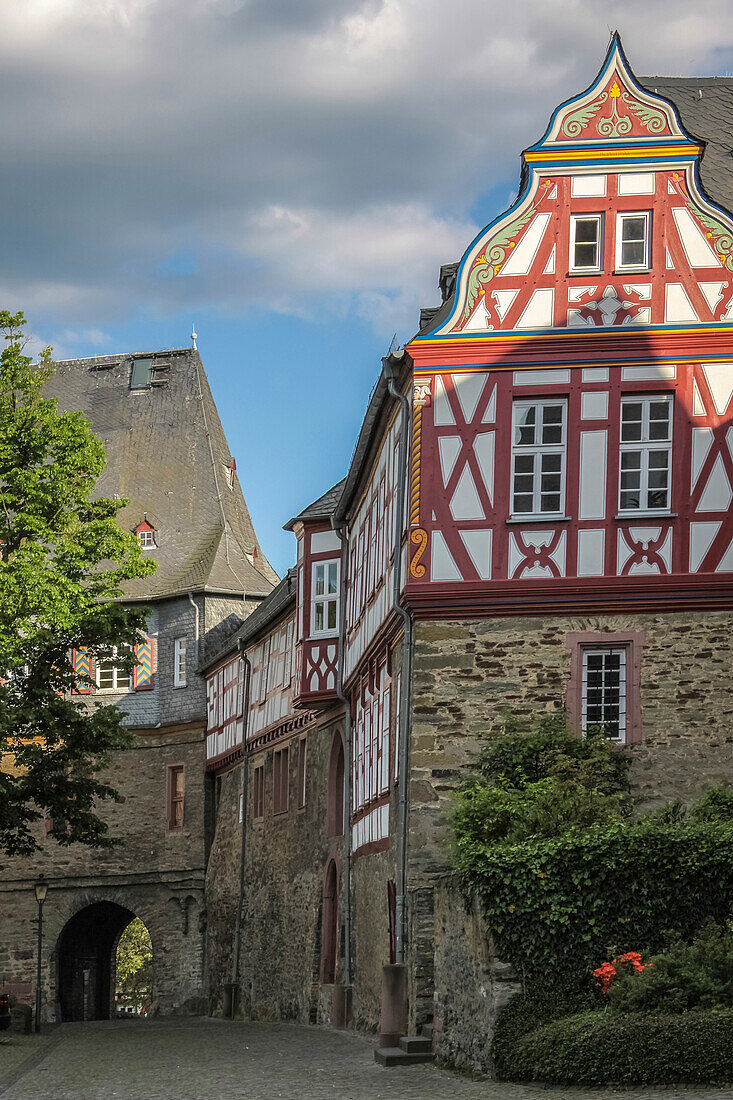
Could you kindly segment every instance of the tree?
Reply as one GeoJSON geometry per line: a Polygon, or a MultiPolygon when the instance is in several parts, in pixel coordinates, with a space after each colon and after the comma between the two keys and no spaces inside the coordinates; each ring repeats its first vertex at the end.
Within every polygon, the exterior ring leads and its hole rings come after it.
{"type": "Polygon", "coordinates": [[[117,843],[95,811],[100,802],[118,797],[114,789],[96,777],[113,751],[130,743],[119,708],[72,694],[80,679],[72,666],[72,650],[87,646],[99,659],[111,658],[113,646],[130,647],[124,660],[130,671],[134,665],[133,647],[144,639],[146,610],[120,605],[122,581],[151,574],[156,565],[143,557],[136,535],[121,530],[116,514],[128,501],[93,497],[96,480],[107,464],[103,444],[81,412],[59,412],[56,400],[43,397],[43,388],[53,373],[50,347],[42,352],[36,365],[24,354],[23,315],[0,311],[0,326],[7,341],[0,357],[0,760],[0,850],[8,854],[30,853],[38,846],[33,826],[46,813],[52,824],[51,835],[62,846],[78,842],[94,847],[109,847],[117,843]]]}
{"type": "Polygon", "coordinates": [[[121,999],[136,1006],[143,1004],[148,1005],[152,999],[153,979],[153,956],[150,936],[144,924],[139,918],[135,918],[125,929],[119,941],[116,958],[116,975],[117,991],[121,999]]]}

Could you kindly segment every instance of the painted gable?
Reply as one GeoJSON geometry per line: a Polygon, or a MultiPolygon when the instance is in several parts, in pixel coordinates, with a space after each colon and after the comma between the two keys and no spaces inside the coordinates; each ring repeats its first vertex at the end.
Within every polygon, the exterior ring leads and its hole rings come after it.
{"type": "Polygon", "coordinates": [[[587,91],[557,108],[542,139],[523,153],[525,189],[515,205],[480,233],[463,258],[458,272],[453,309],[432,332],[421,333],[413,342],[485,338],[504,331],[527,335],[548,330],[713,324],[733,321],[733,218],[704,196],[697,178],[702,147],[684,131],[672,104],[640,87],[629,67],[616,36],[598,78],[587,91]],[[623,215],[643,215],[647,225],[647,262],[633,268],[621,264],[619,240],[623,215]],[[582,217],[599,219],[599,261],[592,270],[574,270],[573,221],[582,217]]]}

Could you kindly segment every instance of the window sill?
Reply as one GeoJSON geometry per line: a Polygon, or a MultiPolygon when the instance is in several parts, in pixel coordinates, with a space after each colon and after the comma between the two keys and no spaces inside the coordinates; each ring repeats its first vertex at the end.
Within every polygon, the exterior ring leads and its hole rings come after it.
{"type": "Polygon", "coordinates": [[[648,265],[643,267],[631,268],[617,268],[612,272],[613,276],[622,277],[630,275],[651,275],[651,269],[648,265]]]}
{"type": "Polygon", "coordinates": [[[505,520],[506,524],[543,523],[570,522],[571,517],[565,515],[549,514],[544,515],[528,514],[525,516],[510,516],[505,520]]]}
{"type": "Polygon", "coordinates": [[[604,274],[604,268],[597,268],[595,269],[569,270],[567,273],[567,277],[572,278],[585,278],[589,277],[600,276],[604,274]]]}
{"type": "Polygon", "coordinates": [[[188,685],[185,683],[174,683],[174,688],[175,690],[180,689],[185,689],[188,685]]]}
{"type": "Polygon", "coordinates": [[[333,639],[338,639],[339,635],[338,629],[326,632],[312,632],[306,640],[311,641],[317,641],[333,639]]]}
{"type": "Polygon", "coordinates": [[[643,511],[639,510],[634,512],[617,513],[613,518],[618,521],[625,521],[639,519],[653,519],[664,520],[677,518],[677,513],[665,512],[643,511]]]}

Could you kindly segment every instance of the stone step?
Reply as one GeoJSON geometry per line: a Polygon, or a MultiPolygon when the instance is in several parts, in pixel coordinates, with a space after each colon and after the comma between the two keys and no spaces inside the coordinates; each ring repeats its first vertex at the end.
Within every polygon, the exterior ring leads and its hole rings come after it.
{"type": "Polygon", "coordinates": [[[434,1056],[432,1052],[428,1053],[409,1053],[398,1046],[393,1048],[376,1048],[374,1054],[376,1062],[385,1067],[393,1067],[403,1065],[412,1065],[434,1061],[434,1056]]]}
{"type": "Polygon", "coordinates": [[[424,1035],[418,1036],[402,1036],[399,1041],[400,1048],[407,1053],[432,1053],[432,1039],[424,1035]]]}
{"type": "Polygon", "coordinates": [[[421,1035],[426,1038],[430,1039],[432,1042],[434,1027],[432,1020],[431,1022],[423,1025],[421,1029],[421,1035]]]}

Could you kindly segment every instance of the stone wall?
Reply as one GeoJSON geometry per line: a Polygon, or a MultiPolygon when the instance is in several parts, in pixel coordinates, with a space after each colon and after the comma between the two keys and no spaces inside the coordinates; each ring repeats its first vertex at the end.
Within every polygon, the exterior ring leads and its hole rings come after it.
{"type": "MultiPolygon", "coordinates": [[[[289,803],[288,813],[273,815],[273,748],[264,748],[247,759],[248,775],[244,905],[240,945],[238,1003],[243,1014],[257,1019],[293,1019],[311,1023],[319,1020],[322,904],[325,871],[331,858],[336,859],[340,883],[337,982],[343,982],[343,837],[327,836],[327,794],[330,754],[337,723],[307,729],[306,806],[298,808],[297,773],[299,732],[289,740],[289,803]],[[253,821],[254,768],[265,764],[264,821],[253,821]]],[[[216,827],[206,881],[208,921],[207,946],[207,991],[213,1012],[222,1011],[224,983],[231,980],[233,915],[236,911],[239,882],[241,832],[237,817],[242,767],[222,777],[216,827]]],[[[329,1009],[328,995],[320,1017],[329,1009]]],[[[288,743],[281,740],[275,747],[278,751],[288,743]]]]}
{"type": "MultiPolygon", "coordinates": [[[[641,740],[627,749],[632,755],[631,780],[642,809],[678,798],[688,801],[707,786],[733,777],[733,615],[725,612],[559,618],[506,618],[416,623],[413,674],[408,867],[411,1025],[417,1028],[431,1013],[431,968],[439,919],[432,911],[435,885],[450,868],[447,819],[451,793],[459,787],[484,734],[500,733],[508,710],[528,726],[541,715],[564,709],[571,669],[571,651],[566,641],[571,633],[641,633],[643,640],[640,670],[641,740]]],[[[450,967],[443,967],[443,976],[434,975],[436,995],[451,1004],[445,983],[450,980],[450,967]]],[[[466,944],[479,942],[473,932],[464,936],[466,944]]],[[[471,965],[483,966],[479,954],[471,965]]]]}
{"type": "Polygon", "coordinates": [[[510,998],[522,988],[509,966],[496,959],[492,952],[490,936],[483,920],[477,900],[463,897],[454,876],[446,876],[437,885],[434,892],[435,935],[434,940],[435,1013],[434,1020],[434,1049],[439,1059],[455,1066],[487,1073],[492,1071],[491,1047],[496,1019],[510,998]]]}
{"type": "Polygon", "coordinates": [[[4,859],[0,899],[0,979],[35,982],[35,932],[36,904],[32,885],[41,872],[50,883],[45,909],[44,992],[51,1006],[57,1001],[57,940],[67,921],[95,901],[114,901],[141,918],[152,935],[161,1010],[170,1012],[201,993],[203,952],[204,814],[204,754],[203,729],[182,729],[177,735],[139,736],[131,749],[114,755],[110,769],[101,776],[118,790],[122,801],[102,804],[98,814],[109,823],[111,835],[122,838],[123,844],[110,850],[94,851],[77,844],[66,848],[37,832],[41,847],[32,857],[4,859]],[[166,812],[166,767],[171,764],[184,764],[186,780],[183,830],[168,832],[166,812]]]}
{"type": "MultiPolygon", "coordinates": [[[[353,956],[353,1022],[355,1028],[376,1033],[379,1029],[382,968],[389,960],[389,922],[387,882],[395,879],[395,852],[391,850],[358,856],[354,859],[352,871],[353,956]]],[[[390,806],[391,820],[395,821],[396,806],[394,797],[390,806]]]]}

